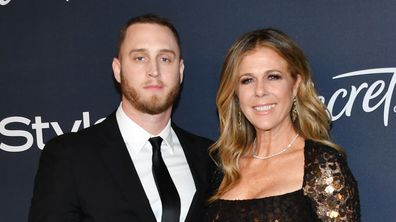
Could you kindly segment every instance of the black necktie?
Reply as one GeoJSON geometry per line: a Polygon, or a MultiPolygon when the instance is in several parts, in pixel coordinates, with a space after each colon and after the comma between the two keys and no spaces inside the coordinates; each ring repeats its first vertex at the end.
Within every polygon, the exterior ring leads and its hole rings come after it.
{"type": "Polygon", "coordinates": [[[180,212],[180,199],[179,195],[165,164],[162,157],[160,148],[162,140],[162,137],[153,137],[149,139],[149,141],[153,147],[152,164],[152,170],[155,182],[161,199],[162,207],[162,217],[161,222],[179,222],[180,212]]]}

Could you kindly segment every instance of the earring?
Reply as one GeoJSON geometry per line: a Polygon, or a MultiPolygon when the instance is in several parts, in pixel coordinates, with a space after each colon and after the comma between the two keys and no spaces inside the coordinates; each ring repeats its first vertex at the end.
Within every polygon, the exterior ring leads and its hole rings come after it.
{"type": "Polygon", "coordinates": [[[241,117],[242,119],[241,114],[241,113],[242,112],[238,111],[238,126],[240,127],[242,125],[241,120],[242,122],[241,117]]]}
{"type": "Polygon", "coordinates": [[[295,96],[294,98],[293,101],[292,110],[292,114],[291,112],[292,116],[292,121],[295,122],[298,116],[297,104],[297,100],[295,96]]]}

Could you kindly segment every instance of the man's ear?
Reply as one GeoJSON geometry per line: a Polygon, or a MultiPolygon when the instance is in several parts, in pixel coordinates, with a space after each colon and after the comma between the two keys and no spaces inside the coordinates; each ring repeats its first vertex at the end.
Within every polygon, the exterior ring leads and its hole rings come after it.
{"type": "Polygon", "coordinates": [[[113,58],[112,66],[113,72],[115,78],[118,83],[121,83],[121,66],[120,62],[118,58],[113,58]]]}
{"type": "Polygon", "coordinates": [[[180,78],[180,85],[183,81],[184,69],[184,60],[182,59],[181,58],[179,66],[180,78]]]}

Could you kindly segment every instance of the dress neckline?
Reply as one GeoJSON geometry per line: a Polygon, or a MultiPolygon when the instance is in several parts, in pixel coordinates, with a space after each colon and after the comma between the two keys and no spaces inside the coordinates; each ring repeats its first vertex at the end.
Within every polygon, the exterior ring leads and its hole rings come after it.
{"type": "Polygon", "coordinates": [[[278,198],[285,197],[289,196],[298,195],[302,192],[303,192],[303,188],[300,188],[300,189],[293,191],[281,194],[269,196],[263,197],[254,198],[244,199],[217,199],[217,201],[224,202],[230,202],[228,203],[237,202],[247,202],[252,201],[250,202],[267,200],[278,198]]]}
{"type": "Polygon", "coordinates": [[[254,201],[261,201],[267,199],[273,199],[281,197],[294,195],[304,191],[304,187],[306,184],[306,173],[307,163],[306,161],[308,157],[308,151],[307,147],[309,148],[311,143],[313,142],[313,141],[306,139],[304,141],[304,163],[302,187],[296,190],[280,194],[272,195],[263,197],[259,197],[246,199],[224,199],[220,198],[216,200],[218,201],[225,202],[235,202],[254,201]]]}

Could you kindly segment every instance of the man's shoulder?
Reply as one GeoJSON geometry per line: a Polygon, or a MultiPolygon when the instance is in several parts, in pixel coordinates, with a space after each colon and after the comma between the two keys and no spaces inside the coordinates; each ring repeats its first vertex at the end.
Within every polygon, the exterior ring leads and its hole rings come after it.
{"type": "Polygon", "coordinates": [[[109,117],[100,123],[81,130],[77,132],[71,132],[63,134],[53,138],[46,143],[45,149],[51,148],[52,149],[57,149],[51,147],[67,147],[70,149],[77,149],[77,147],[91,147],[99,143],[104,139],[110,135],[106,132],[111,132],[111,131],[115,132],[117,130],[116,126],[116,122],[115,122],[110,115],[109,117]]]}
{"type": "Polygon", "coordinates": [[[184,139],[194,142],[197,142],[206,144],[210,145],[213,144],[214,141],[208,138],[195,134],[177,126],[175,123],[172,123],[172,128],[175,132],[179,139],[181,138],[184,139]]]}

